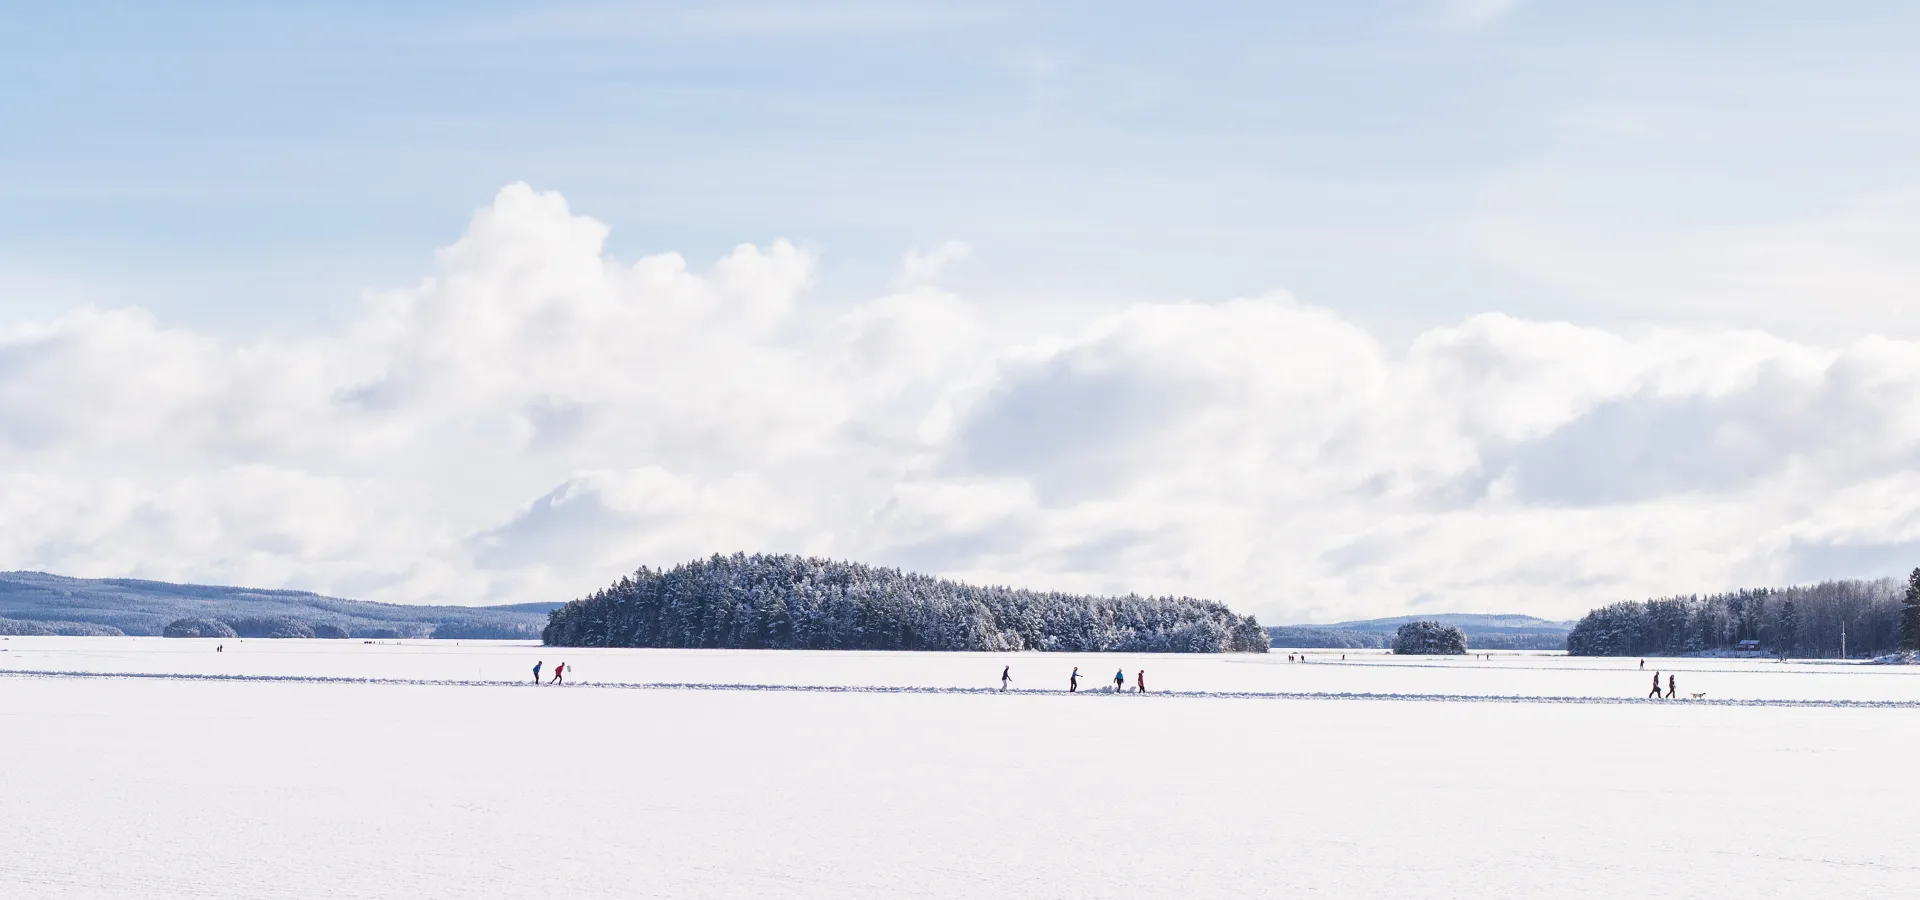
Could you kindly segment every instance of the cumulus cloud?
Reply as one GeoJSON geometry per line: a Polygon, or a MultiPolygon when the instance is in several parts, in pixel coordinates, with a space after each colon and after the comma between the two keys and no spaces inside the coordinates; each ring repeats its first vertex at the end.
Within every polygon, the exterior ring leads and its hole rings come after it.
{"type": "Polygon", "coordinates": [[[897,284],[902,287],[914,287],[931,281],[944,269],[953,264],[970,258],[973,251],[969,244],[956,240],[948,240],[928,250],[917,247],[910,249],[903,258],[897,284]]]}
{"type": "Polygon", "coordinates": [[[239,342],[169,326],[136,309],[80,309],[53,319],[0,324],[0,567],[301,587],[391,601],[498,602],[574,597],[632,568],[741,549],[816,553],[1040,588],[1191,593],[1218,598],[1276,621],[1450,609],[1569,615],[1609,600],[1817,576],[1887,574],[1920,540],[1920,345],[1874,337],[1822,348],[1749,331],[1615,331],[1487,313],[1391,347],[1336,313],[1285,295],[1137,306],[1053,335],[991,336],[966,298],[926,283],[965,248],[909,253],[899,289],[850,308],[809,303],[815,260],[792,244],[746,245],[703,265],[669,253],[624,262],[606,254],[607,226],[571,210],[561,196],[512,184],[486,205],[415,286],[378,293],[337,332],[239,342]]]}

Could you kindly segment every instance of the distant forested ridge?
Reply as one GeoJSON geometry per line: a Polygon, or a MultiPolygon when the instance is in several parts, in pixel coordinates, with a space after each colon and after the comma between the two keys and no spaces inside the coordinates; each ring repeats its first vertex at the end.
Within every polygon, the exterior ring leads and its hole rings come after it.
{"type": "Polygon", "coordinates": [[[1454,613],[1423,616],[1404,616],[1316,625],[1274,626],[1267,629],[1273,647],[1317,649],[1378,649],[1390,647],[1399,627],[1409,622],[1426,619],[1461,628],[1475,650],[1563,650],[1566,646],[1566,636],[1573,623],[1547,620],[1521,614],[1472,614],[1454,613]]]}
{"type": "Polygon", "coordinates": [[[1591,611],[1575,625],[1568,638],[1568,652],[1573,655],[1604,656],[1676,655],[1738,649],[1740,641],[1757,641],[1761,652],[1804,658],[1840,658],[1843,625],[1848,657],[1863,657],[1889,653],[1898,648],[1904,584],[1892,578],[1872,581],[1858,580],[1831,581],[1807,586],[1745,590],[1717,594],[1678,596],[1615,604],[1591,611]]]}
{"type": "Polygon", "coordinates": [[[523,604],[505,607],[419,606],[350,600],[297,591],[170,583],[133,579],[77,579],[35,572],[0,572],[0,635],[162,635],[172,627],[172,635],[206,634],[210,636],[268,637],[537,639],[548,612],[558,604],[523,604]]]}
{"type": "Polygon", "coordinates": [[[1266,633],[1252,616],[1238,616],[1222,604],[1185,597],[1100,597],[971,585],[862,564],[793,556],[735,554],[684,564],[668,570],[642,569],[605,589],[553,611],[542,639],[557,646],[989,651],[1264,652],[1269,646],[1266,633]]]}

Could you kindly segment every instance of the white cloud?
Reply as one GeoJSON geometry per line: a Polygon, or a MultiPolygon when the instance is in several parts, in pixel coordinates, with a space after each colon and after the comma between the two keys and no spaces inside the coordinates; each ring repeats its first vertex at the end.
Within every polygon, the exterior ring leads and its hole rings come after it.
{"type": "Polygon", "coordinates": [[[948,240],[926,251],[918,247],[910,249],[903,258],[897,284],[902,287],[913,287],[931,282],[942,270],[953,264],[970,258],[973,251],[969,244],[956,240],[948,240]]]}
{"type": "Polygon", "coordinates": [[[1920,374],[1920,344],[1875,338],[1821,348],[1753,332],[1703,329],[1629,333],[1488,314],[1424,333],[1397,350],[1336,314],[1283,295],[1133,307],[1060,334],[996,343],[965,298],[926,286],[946,248],[907,257],[916,283],[848,311],[824,314],[806,299],[814,261],[790,243],[740,247],[704,269],[670,253],[624,263],[605,254],[606,226],[572,212],[560,196],[513,184],[481,211],[417,286],[375,295],[362,316],[336,332],[239,343],[164,325],[137,309],[89,310],[0,328],[0,567],[289,586],[395,601],[492,602],[573,597],[633,568],[740,549],[821,553],[992,581],[1084,590],[1178,592],[1213,596],[1276,621],[1436,608],[1568,615],[1609,600],[1888,567],[1920,539],[1920,374]]]}

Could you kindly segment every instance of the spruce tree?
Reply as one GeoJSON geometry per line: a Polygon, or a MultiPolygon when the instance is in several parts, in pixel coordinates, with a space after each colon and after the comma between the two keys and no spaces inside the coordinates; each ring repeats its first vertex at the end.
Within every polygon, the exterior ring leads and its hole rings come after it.
{"type": "Polygon", "coordinates": [[[1783,605],[1779,621],[1778,650],[1783,659],[1792,654],[1798,644],[1798,616],[1794,601],[1789,598],[1783,605]]]}
{"type": "Polygon", "coordinates": [[[1916,568],[1911,573],[1901,612],[1900,628],[1901,650],[1920,653],[1920,568],[1916,568]]]}

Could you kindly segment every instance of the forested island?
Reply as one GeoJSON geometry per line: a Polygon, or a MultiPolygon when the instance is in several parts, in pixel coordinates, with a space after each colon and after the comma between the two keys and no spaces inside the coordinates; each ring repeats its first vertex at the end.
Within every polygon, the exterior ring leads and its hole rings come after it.
{"type": "Polygon", "coordinates": [[[1846,658],[1871,657],[1893,652],[1902,645],[1902,619],[1920,614],[1920,569],[1907,583],[1894,579],[1829,581],[1814,585],[1746,590],[1718,594],[1675,596],[1615,604],[1588,612],[1569,633],[1566,646],[1570,655],[1603,656],[1664,656],[1738,651],[1748,641],[1752,652],[1803,658],[1841,658],[1843,632],[1846,658]]]}
{"type": "Polygon", "coordinates": [[[1101,597],[973,585],[887,568],[800,556],[736,554],[709,558],[663,570],[644,568],[605,589],[553,611],[542,637],[548,645],[624,647],[995,651],[1263,652],[1269,649],[1267,634],[1252,616],[1238,616],[1222,604],[1186,597],[1101,597]]]}

